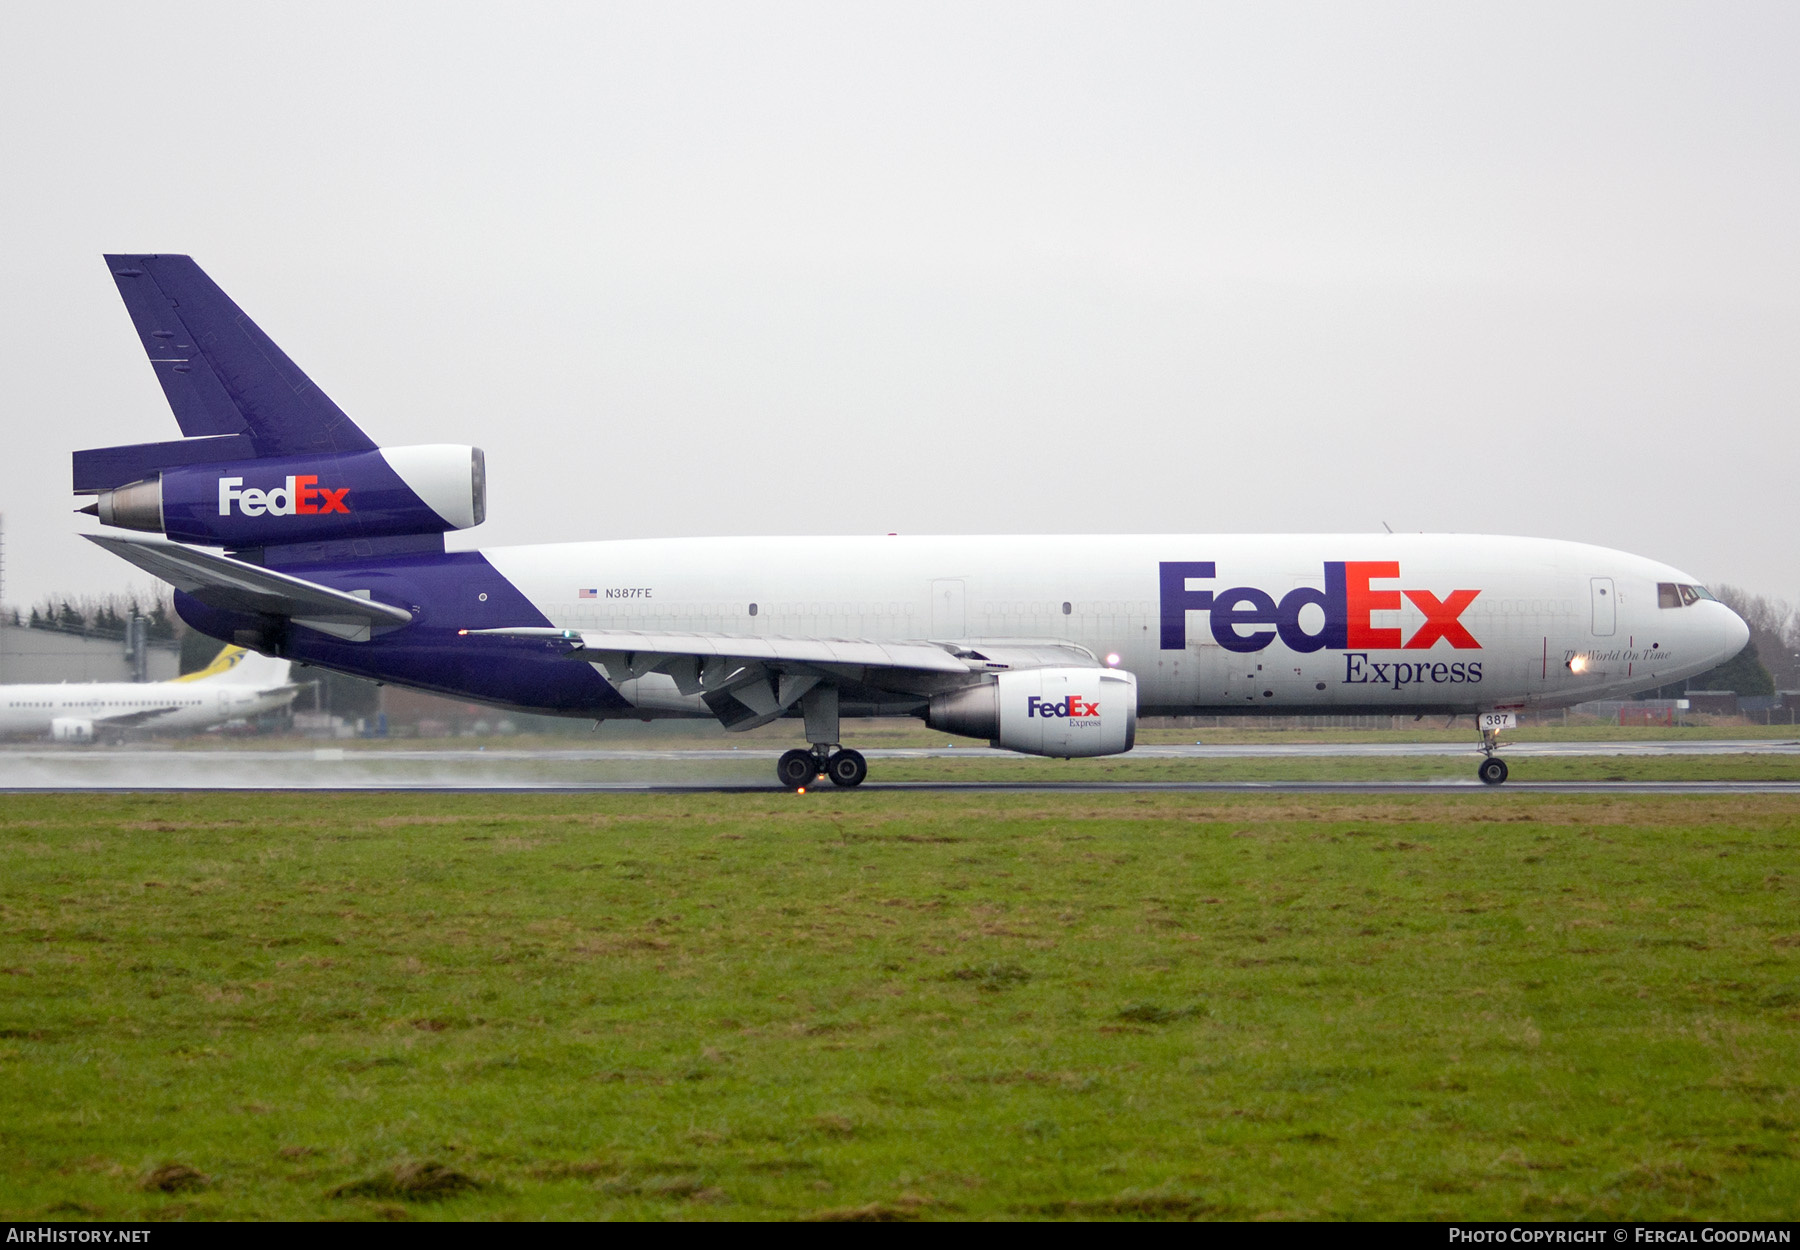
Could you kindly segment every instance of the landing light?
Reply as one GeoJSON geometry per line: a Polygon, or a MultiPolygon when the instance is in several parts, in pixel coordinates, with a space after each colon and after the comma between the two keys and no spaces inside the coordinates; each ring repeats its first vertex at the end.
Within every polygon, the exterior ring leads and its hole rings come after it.
{"type": "Polygon", "coordinates": [[[1569,660],[1567,665],[1571,672],[1578,674],[1585,672],[1588,667],[1588,658],[1583,655],[1576,655],[1569,660]]]}
{"type": "Polygon", "coordinates": [[[1106,665],[1110,667],[1117,667],[1121,661],[1121,657],[1116,653],[1110,653],[1105,658],[1106,665]]]}

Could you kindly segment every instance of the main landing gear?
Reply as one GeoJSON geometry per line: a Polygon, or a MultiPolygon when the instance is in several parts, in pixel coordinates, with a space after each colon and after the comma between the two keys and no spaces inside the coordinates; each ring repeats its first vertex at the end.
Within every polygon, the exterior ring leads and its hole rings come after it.
{"type": "Polygon", "coordinates": [[[1478,767],[1478,778],[1484,784],[1494,786],[1504,783],[1508,779],[1509,771],[1506,762],[1494,753],[1500,748],[1498,730],[1482,728],[1482,748],[1485,757],[1478,767]]]}
{"type": "Polygon", "coordinates": [[[796,749],[785,752],[778,761],[777,772],[780,783],[790,790],[802,790],[820,776],[827,777],[835,785],[848,788],[860,785],[867,777],[867,762],[861,753],[838,746],[840,728],[838,693],[834,686],[819,686],[802,697],[801,703],[810,749],[796,749]]]}
{"type": "Polygon", "coordinates": [[[782,785],[791,790],[802,790],[820,776],[828,778],[835,785],[846,788],[858,786],[867,778],[867,764],[863,754],[852,749],[833,749],[833,744],[816,744],[810,750],[796,749],[785,752],[777,762],[777,775],[782,785]]]}

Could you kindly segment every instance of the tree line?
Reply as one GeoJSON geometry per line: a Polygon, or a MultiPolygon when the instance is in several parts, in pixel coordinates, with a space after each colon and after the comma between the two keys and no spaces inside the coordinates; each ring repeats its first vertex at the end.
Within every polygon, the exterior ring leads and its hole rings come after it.
{"type": "Polygon", "coordinates": [[[17,607],[12,608],[7,619],[15,626],[53,630],[93,637],[124,639],[130,620],[139,615],[148,619],[147,634],[151,640],[174,641],[180,632],[170,596],[165,592],[122,591],[99,595],[68,596],[51,595],[31,607],[27,616],[17,607]]]}

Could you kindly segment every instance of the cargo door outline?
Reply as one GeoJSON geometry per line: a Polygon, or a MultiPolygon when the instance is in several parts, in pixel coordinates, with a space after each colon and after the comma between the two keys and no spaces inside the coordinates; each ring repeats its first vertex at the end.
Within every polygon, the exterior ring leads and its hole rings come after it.
{"type": "Polygon", "coordinates": [[[930,585],[930,637],[940,639],[959,639],[966,636],[966,603],[965,582],[961,578],[933,579],[930,585]]]}
{"type": "Polygon", "coordinates": [[[1592,577],[1590,583],[1592,612],[1591,623],[1591,634],[1596,637],[1611,637],[1616,633],[1617,615],[1617,598],[1614,580],[1608,577],[1592,577]]]}

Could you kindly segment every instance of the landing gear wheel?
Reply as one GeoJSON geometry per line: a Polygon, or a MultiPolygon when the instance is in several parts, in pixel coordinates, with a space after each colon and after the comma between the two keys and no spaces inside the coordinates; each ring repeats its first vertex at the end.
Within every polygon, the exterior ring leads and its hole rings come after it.
{"type": "Polygon", "coordinates": [[[1507,781],[1509,769],[1505,761],[1497,757],[1489,757],[1482,762],[1478,769],[1478,777],[1485,785],[1499,785],[1507,781]]]}
{"type": "Polygon", "coordinates": [[[826,771],[829,778],[833,783],[841,787],[854,787],[861,784],[867,776],[867,765],[863,756],[855,750],[846,749],[833,753],[829,758],[826,771]]]}
{"type": "Polygon", "coordinates": [[[795,749],[786,752],[778,759],[777,774],[781,784],[791,790],[799,790],[811,783],[818,770],[818,762],[810,751],[795,749]]]}

